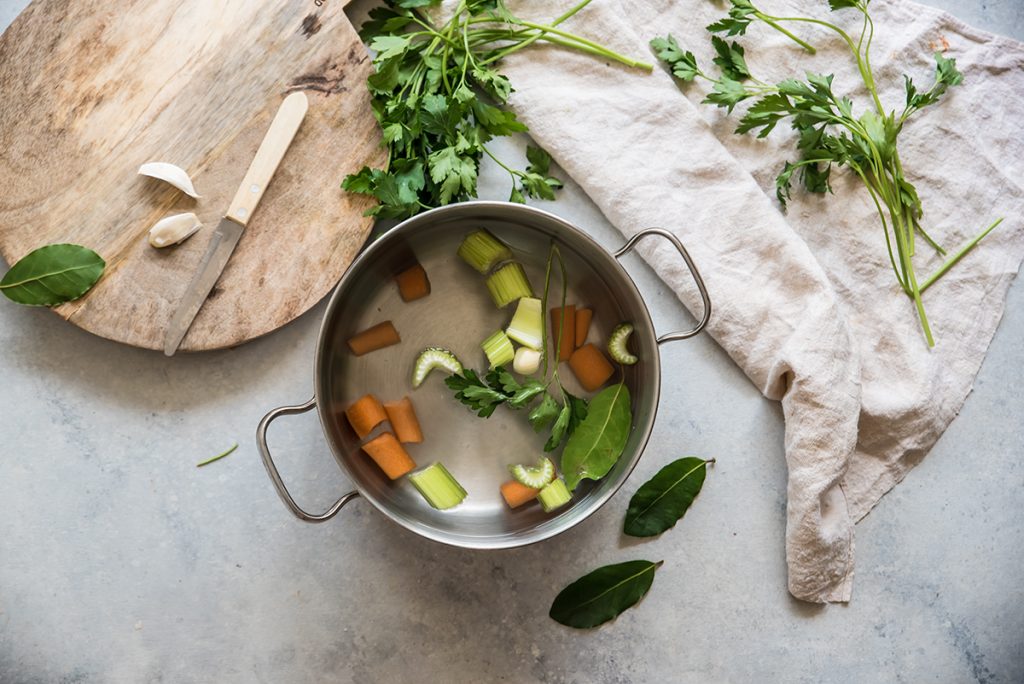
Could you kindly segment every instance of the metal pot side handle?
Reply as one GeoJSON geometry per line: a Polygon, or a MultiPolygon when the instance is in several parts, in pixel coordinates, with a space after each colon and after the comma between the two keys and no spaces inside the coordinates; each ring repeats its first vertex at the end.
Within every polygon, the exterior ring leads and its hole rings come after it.
{"type": "Polygon", "coordinates": [[[311,514],[302,509],[294,500],[288,491],[272,459],[266,437],[267,431],[271,422],[279,416],[300,414],[315,408],[316,401],[315,397],[300,405],[275,408],[264,416],[257,428],[257,445],[267,472],[279,496],[286,506],[295,516],[304,521],[314,523],[324,522],[332,518],[347,504],[359,495],[358,491],[351,491],[342,496],[322,514],[311,514]]]}
{"type": "Polygon", "coordinates": [[[691,330],[666,333],[657,338],[658,345],[670,341],[686,339],[694,336],[705,328],[710,318],[712,308],[705,284],[697,268],[685,247],[679,239],[669,231],[659,228],[648,228],[638,232],[629,239],[622,248],[615,252],[613,256],[618,259],[633,250],[636,244],[642,239],[649,236],[659,236],[669,241],[676,249],[686,264],[693,279],[699,291],[703,304],[703,313],[697,325],[691,330]]]}

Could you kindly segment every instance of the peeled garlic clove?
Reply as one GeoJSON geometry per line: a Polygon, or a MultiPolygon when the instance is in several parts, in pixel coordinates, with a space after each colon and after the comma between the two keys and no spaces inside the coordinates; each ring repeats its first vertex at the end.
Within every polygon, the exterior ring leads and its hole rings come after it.
{"type": "Polygon", "coordinates": [[[196,192],[189,176],[184,170],[174,164],[163,162],[153,162],[144,164],[139,169],[138,174],[155,178],[170,183],[186,194],[196,199],[201,198],[196,192]]]}
{"type": "Polygon", "coordinates": [[[194,213],[184,213],[166,217],[157,222],[149,231],[149,244],[156,248],[160,248],[181,243],[200,229],[202,225],[194,213]]]}
{"type": "Polygon", "coordinates": [[[542,353],[524,346],[516,350],[513,362],[513,370],[520,375],[531,375],[539,369],[542,358],[542,353]]]}

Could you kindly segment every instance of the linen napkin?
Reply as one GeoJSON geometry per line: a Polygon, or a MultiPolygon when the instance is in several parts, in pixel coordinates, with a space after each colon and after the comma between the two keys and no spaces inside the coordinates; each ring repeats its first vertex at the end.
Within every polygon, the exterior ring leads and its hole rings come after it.
{"type": "MultiPolygon", "coordinates": [[[[924,456],[962,406],[1000,319],[1008,287],[1024,256],[1024,45],[971,28],[943,12],[903,0],[871,4],[876,30],[871,60],[884,104],[902,109],[904,71],[927,89],[933,79],[935,49],[955,58],[965,82],[907,124],[899,142],[906,174],[922,196],[925,229],[951,252],[1000,215],[1006,220],[923,296],[938,345],[927,348],[911,300],[902,293],[891,270],[879,221],[866,189],[847,171],[833,171],[834,196],[809,195],[795,187],[788,213],[774,199],[774,177],[786,159],[796,160],[793,133],[780,127],[766,140],[732,134],[739,116],[699,103],[707,90],[701,83],[679,87],[661,67],[650,75],[559,48],[539,46],[509,57],[503,67],[516,89],[511,103],[534,137],[626,236],[651,225],[671,229],[688,246],[706,281],[715,310],[708,330],[766,396],[782,402],[786,424],[785,449],[789,472],[786,545],[790,593],[814,603],[850,600],[854,557],[854,524],[924,456]]],[[[721,3],[703,1],[597,0],[561,26],[631,56],[653,60],[647,41],[670,32],[709,70],[713,68],[705,26],[724,14],[721,3]]],[[[769,27],[755,24],[741,40],[754,75],[769,82],[811,71],[835,74],[834,90],[854,96],[857,114],[866,106],[851,55],[835,35],[811,25],[789,25],[820,49],[813,58],[769,27]]],[[[684,266],[670,248],[646,240],[640,252],[691,311],[700,312],[700,302],[684,266]]],[[[820,16],[859,34],[858,12],[829,12],[827,2],[763,0],[757,4],[772,15],[820,16]]],[[[551,20],[571,4],[567,1],[519,4],[512,9],[521,16],[551,20]]],[[[919,239],[916,270],[924,278],[942,261],[919,239]]]]}

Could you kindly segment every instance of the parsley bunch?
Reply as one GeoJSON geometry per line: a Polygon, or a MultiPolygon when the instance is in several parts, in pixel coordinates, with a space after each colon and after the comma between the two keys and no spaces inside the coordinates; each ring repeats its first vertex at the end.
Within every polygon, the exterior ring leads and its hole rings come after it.
{"type": "Polygon", "coordinates": [[[867,8],[870,0],[827,0],[831,10],[854,9],[862,15],[861,32],[856,38],[830,22],[808,17],[778,17],[763,13],[749,0],[732,0],[727,16],[708,26],[720,76],[713,78],[700,69],[692,52],[684,51],[671,36],[651,40],[651,46],[677,77],[689,83],[700,77],[713,85],[704,102],[732,111],[742,100],[754,100],[740,120],[736,134],[755,132],[762,139],[784,120],[798,133],[799,160],[785,163],[776,180],[776,195],[785,208],[795,174],[806,190],[816,193],[831,192],[830,178],[833,165],[850,169],[861,179],[871,196],[881,222],[891,265],[901,288],[913,299],[929,347],[935,344],[920,295],[1002,221],[997,220],[951,255],[922,228],[923,209],[916,188],[906,179],[896,143],[905,121],[922,109],[937,102],[948,89],[963,82],[954,60],[937,53],[934,81],[927,90],[920,91],[909,76],[904,75],[905,104],[887,113],[879,98],[870,61],[870,50],[875,28],[867,8]],[[714,34],[743,35],[757,20],[782,33],[813,55],[815,48],[786,29],[783,24],[808,23],[830,29],[849,47],[872,104],[857,116],[851,98],[834,94],[833,75],[807,73],[804,80],[792,78],[773,85],[753,77],[746,62],[744,47],[714,34]],[[947,260],[931,275],[919,283],[912,263],[917,234],[947,260]]]}
{"type": "Polygon", "coordinates": [[[513,112],[501,108],[512,91],[511,82],[496,69],[502,58],[541,40],[650,71],[652,65],[630,59],[589,40],[556,27],[592,1],[584,0],[547,25],[534,23],[512,15],[502,0],[461,0],[445,25],[436,27],[422,10],[440,0],[386,0],[386,6],[375,8],[359,34],[376,53],[373,61],[376,72],[366,80],[388,154],[384,169],[364,168],[344,179],[343,189],[376,197],[380,203],[366,213],[389,218],[405,218],[425,209],[475,197],[479,164],[483,155],[489,156],[510,175],[513,185],[509,200],[523,203],[525,196],[553,200],[561,182],[549,174],[550,157],[540,148],[528,148],[528,165],[523,171],[500,161],[486,145],[494,138],[528,130],[513,112]]]}

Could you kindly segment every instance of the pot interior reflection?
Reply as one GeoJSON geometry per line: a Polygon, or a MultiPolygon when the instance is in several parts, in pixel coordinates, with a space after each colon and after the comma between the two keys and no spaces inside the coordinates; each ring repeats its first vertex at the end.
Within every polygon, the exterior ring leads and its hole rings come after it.
{"type": "MultiPolygon", "coordinates": [[[[628,476],[645,445],[654,419],[661,384],[658,350],[650,317],[631,279],[610,254],[576,229],[549,214],[517,205],[481,202],[461,204],[416,216],[380,238],[352,266],[332,298],[323,326],[316,361],[317,398],[321,421],[338,462],[364,496],[392,520],[421,535],[455,545],[476,548],[499,548],[517,546],[552,536],[580,522],[608,499],[628,476]],[[483,226],[511,246],[525,268],[537,297],[542,295],[546,259],[552,239],[559,245],[568,273],[567,303],[591,307],[595,314],[588,341],[603,346],[611,330],[622,321],[632,321],[637,328],[632,345],[641,362],[625,369],[622,375],[633,399],[633,426],[624,453],[611,473],[599,482],[583,481],[570,505],[548,515],[535,503],[510,511],[503,501],[498,486],[508,478],[509,463],[532,463],[542,454],[547,432],[535,434],[523,414],[501,406],[489,419],[481,419],[455,400],[444,382],[445,373],[436,369],[420,388],[413,390],[410,378],[415,357],[427,346],[449,347],[465,365],[483,373],[487,363],[479,343],[489,334],[506,325],[515,305],[501,311],[492,304],[483,276],[469,267],[455,253],[466,233],[483,226]],[[440,460],[469,493],[463,504],[449,511],[431,509],[406,478],[390,482],[364,452],[341,411],[353,401],[368,392],[387,402],[410,396],[424,432],[424,443],[406,446],[419,467],[440,460]],[[345,340],[362,330],[389,319],[401,335],[401,343],[357,358],[350,353],[345,340]],[[392,277],[415,260],[424,265],[433,291],[424,299],[403,303],[392,277]]],[[[560,365],[561,380],[569,392],[586,397],[566,364],[560,365]]],[[[556,271],[552,277],[551,306],[561,301],[561,281],[556,271]]]]}

